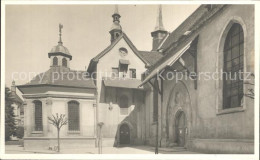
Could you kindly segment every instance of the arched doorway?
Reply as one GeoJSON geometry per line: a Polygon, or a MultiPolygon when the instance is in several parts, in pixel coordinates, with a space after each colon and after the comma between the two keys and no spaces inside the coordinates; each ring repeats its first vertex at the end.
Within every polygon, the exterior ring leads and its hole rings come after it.
{"type": "Polygon", "coordinates": [[[176,133],[176,141],[179,147],[180,146],[184,147],[185,146],[186,138],[187,125],[185,113],[183,111],[179,111],[179,113],[177,113],[175,122],[176,126],[175,128],[176,130],[175,129],[176,133]]]}
{"type": "Polygon", "coordinates": [[[126,124],[122,124],[120,127],[120,144],[129,144],[130,142],[130,129],[128,125],[126,124]]]}

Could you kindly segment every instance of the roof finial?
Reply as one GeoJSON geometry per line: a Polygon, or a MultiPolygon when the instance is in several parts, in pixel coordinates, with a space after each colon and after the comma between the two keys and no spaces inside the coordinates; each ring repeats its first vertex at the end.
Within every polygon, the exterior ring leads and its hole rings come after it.
{"type": "Polygon", "coordinates": [[[162,7],[160,4],[158,8],[158,13],[156,22],[155,31],[158,30],[165,30],[163,25],[162,18],[162,7]]]}
{"type": "Polygon", "coordinates": [[[115,5],[115,9],[114,14],[119,14],[118,9],[118,5],[115,5]]]}
{"type": "Polygon", "coordinates": [[[61,46],[63,43],[61,38],[63,25],[60,23],[59,26],[59,42],[58,42],[61,46]]]}

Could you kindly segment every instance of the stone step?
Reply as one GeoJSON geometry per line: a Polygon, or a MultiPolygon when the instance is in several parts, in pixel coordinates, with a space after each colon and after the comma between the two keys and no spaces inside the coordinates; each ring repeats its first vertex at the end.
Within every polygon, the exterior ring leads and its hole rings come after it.
{"type": "Polygon", "coordinates": [[[174,147],[162,148],[159,148],[159,151],[172,152],[178,152],[187,151],[187,149],[183,147],[179,147],[178,146],[174,147]]]}

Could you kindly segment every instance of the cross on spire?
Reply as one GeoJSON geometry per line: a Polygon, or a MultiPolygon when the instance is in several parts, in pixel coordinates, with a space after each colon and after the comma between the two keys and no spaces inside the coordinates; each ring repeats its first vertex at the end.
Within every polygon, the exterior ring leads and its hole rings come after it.
{"type": "Polygon", "coordinates": [[[59,42],[58,42],[61,46],[63,43],[61,38],[62,34],[62,30],[63,26],[60,22],[59,27],[59,42]]]}

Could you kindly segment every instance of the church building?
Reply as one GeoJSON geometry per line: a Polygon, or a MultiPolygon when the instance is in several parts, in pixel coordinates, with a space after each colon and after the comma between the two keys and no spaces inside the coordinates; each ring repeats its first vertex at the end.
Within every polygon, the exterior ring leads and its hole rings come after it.
{"type": "Polygon", "coordinates": [[[113,19],[112,26],[109,32],[111,36],[111,44],[95,57],[91,59],[87,70],[89,74],[93,75],[97,90],[97,97],[98,101],[97,105],[98,111],[98,122],[103,122],[104,124],[102,131],[103,137],[103,146],[116,146],[128,144],[135,144],[144,145],[146,137],[145,132],[146,124],[144,123],[147,116],[145,111],[146,107],[150,107],[149,103],[152,103],[152,97],[148,96],[145,87],[138,87],[141,82],[141,74],[163,56],[156,50],[156,49],[162,40],[167,34],[162,25],[161,7],[159,10],[156,28],[152,33],[153,41],[153,51],[140,51],[136,48],[122,28],[120,24],[120,19],[121,17],[116,6],[114,13],[112,16],[113,19]]]}
{"type": "Polygon", "coordinates": [[[121,16],[116,5],[112,18],[112,26],[108,33],[110,37],[110,43],[106,48],[91,59],[86,71],[77,71],[69,68],[72,61],[72,55],[64,45],[61,39],[61,33],[62,25],[60,25],[60,38],[58,43],[48,54],[50,61],[50,68],[45,72],[37,76],[27,84],[17,86],[22,93],[25,100],[24,111],[24,126],[25,130],[24,145],[25,149],[38,147],[46,149],[56,145],[56,129],[49,123],[47,118],[57,113],[66,115],[69,121],[68,125],[64,126],[61,131],[61,147],[68,148],[96,147],[98,137],[102,135],[103,146],[115,147],[129,145],[144,145],[168,148],[177,147],[203,153],[254,153],[254,100],[251,95],[254,73],[254,5],[201,5],[173,31],[169,33],[163,26],[162,9],[159,5],[155,29],[151,32],[152,46],[150,51],[139,51],[129,38],[120,23],[121,16]],[[246,74],[250,73],[251,80],[239,79],[233,77],[241,72],[246,74]],[[78,74],[86,78],[69,80],[67,74],[78,74]],[[102,131],[99,127],[102,122],[102,131]]]}
{"type": "MultiPolygon", "coordinates": [[[[183,147],[189,150],[205,153],[254,153],[254,100],[252,92],[254,88],[254,49],[254,5],[202,5],[194,12],[168,36],[158,49],[164,56],[152,66],[148,70],[140,86],[151,83],[156,93],[154,100],[153,111],[154,119],[146,124],[154,127],[153,121],[157,123],[158,131],[158,140],[149,144],[155,145],[157,142],[160,147],[183,147]],[[242,72],[242,76],[238,75],[242,72]]],[[[156,136],[156,129],[153,129],[151,133],[156,136]]],[[[150,136],[150,140],[156,139],[154,136],[150,136]]]]}
{"type": "Polygon", "coordinates": [[[84,147],[95,147],[96,135],[96,87],[93,80],[90,78],[82,78],[78,79],[74,76],[84,77],[85,72],[73,70],[69,67],[72,60],[72,56],[67,48],[63,44],[61,37],[61,30],[63,26],[60,24],[60,38],[58,43],[59,44],[53,47],[46,57],[48,56],[50,60],[50,67],[46,72],[42,73],[26,84],[17,86],[22,93],[25,101],[24,110],[24,149],[34,149],[38,148],[45,149],[54,148],[57,144],[57,129],[48,121],[48,117],[64,114],[68,119],[68,124],[61,128],[60,134],[61,140],[61,147],[70,148],[76,147],[80,144],[84,147]]]}

